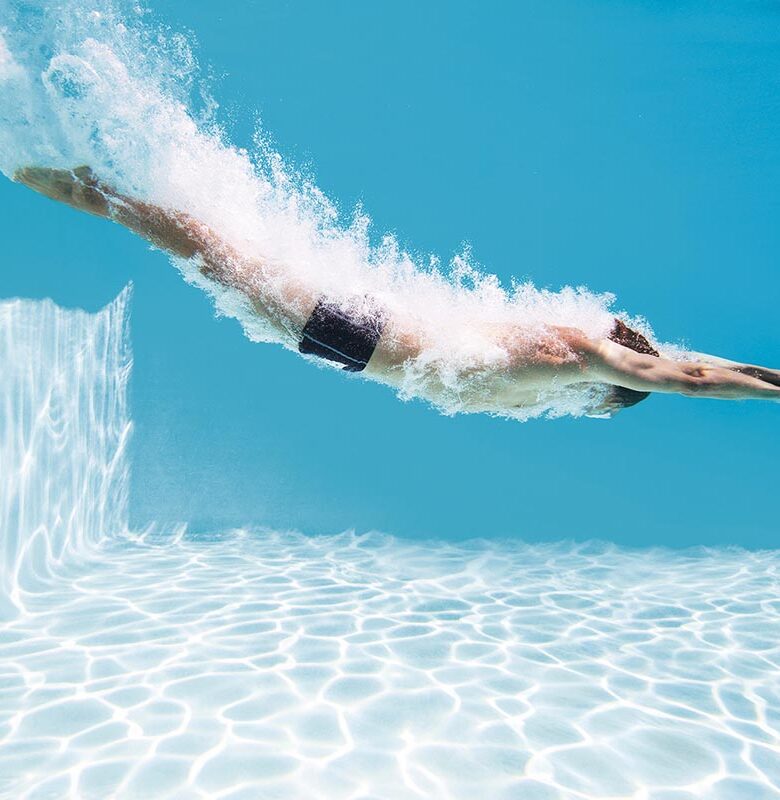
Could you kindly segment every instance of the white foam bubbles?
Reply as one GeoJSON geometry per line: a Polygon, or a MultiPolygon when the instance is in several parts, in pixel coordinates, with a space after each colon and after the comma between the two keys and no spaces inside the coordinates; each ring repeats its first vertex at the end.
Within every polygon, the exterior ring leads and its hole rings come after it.
{"type": "MultiPolygon", "coordinates": [[[[16,75],[0,86],[13,115],[0,122],[0,166],[7,176],[24,164],[71,167],[84,162],[124,193],[189,214],[208,225],[238,252],[281,267],[284,275],[316,292],[338,297],[366,293],[377,296],[393,316],[404,317],[426,332],[423,354],[409,361],[398,381],[402,398],[424,397],[449,414],[468,409],[482,376],[501,371],[508,353],[484,328],[504,324],[521,329],[531,348],[547,324],[579,327],[593,337],[605,335],[613,323],[612,298],[582,289],[550,292],[525,284],[503,287],[495,277],[481,271],[468,252],[457,256],[445,270],[436,258],[414,258],[390,234],[373,243],[369,218],[360,210],[348,221],[314,183],[286,164],[260,131],[250,151],[234,146],[213,119],[214,103],[200,85],[198,65],[186,38],[150,23],[150,16],[131,3],[77,0],[17,3],[0,0],[6,26],[4,56],[0,72],[16,75]]],[[[246,297],[205,280],[192,263],[178,264],[187,278],[213,294],[219,312],[239,318],[250,338],[295,347],[295,339],[281,333],[255,313],[246,297]]],[[[552,386],[523,409],[497,408],[493,411],[521,418],[543,414],[583,413],[594,401],[592,387],[552,386]]],[[[270,275],[259,270],[246,280],[262,283],[265,295],[280,296],[284,288],[270,275]]]]}

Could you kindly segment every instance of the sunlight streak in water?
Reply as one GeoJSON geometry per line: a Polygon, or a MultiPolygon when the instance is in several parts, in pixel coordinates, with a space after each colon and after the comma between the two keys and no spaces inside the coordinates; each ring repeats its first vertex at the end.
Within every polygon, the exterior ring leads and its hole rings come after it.
{"type": "Polygon", "coordinates": [[[128,328],[130,287],[99,314],[58,308],[54,303],[14,300],[0,302],[0,544],[0,617],[20,604],[20,589],[31,591],[50,575],[51,568],[67,558],[78,558],[108,535],[121,533],[127,527],[128,471],[125,455],[130,429],[126,393],[131,361],[128,328]]]}

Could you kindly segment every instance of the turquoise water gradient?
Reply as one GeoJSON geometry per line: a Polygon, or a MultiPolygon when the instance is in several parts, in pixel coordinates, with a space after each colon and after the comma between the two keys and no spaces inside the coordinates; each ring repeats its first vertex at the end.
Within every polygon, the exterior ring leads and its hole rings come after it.
{"type": "MultiPolygon", "coordinates": [[[[218,75],[215,91],[236,142],[249,143],[257,111],[286,157],[313,170],[321,187],[348,211],[359,200],[375,220],[376,232],[393,229],[407,246],[448,257],[467,240],[486,269],[504,277],[530,277],[539,285],[581,284],[617,293],[619,307],[648,316],[660,338],[754,362],[780,366],[778,320],[780,236],[780,11],[775,3],[671,4],[656,2],[391,3],[167,1],[153,4],[173,28],[197,31],[200,58],[218,75]]],[[[374,528],[405,536],[510,536],[529,540],[601,537],[627,544],[737,543],[752,547],[776,547],[779,406],[657,397],[609,422],[586,420],[519,423],[474,416],[446,418],[418,403],[403,404],[381,387],[313,368],[277,348],[249,344],[234,321],[215,320],[208,299],[182,281],[165,259],[120,229],[62,208],[4,181],[0,186],[3,244],[0,296],[52,297],[61,304],[98,309],[133,279],[134,525],[154,520],[187,520],[198,531],[251,522],[315,532],[374,528]]]]}

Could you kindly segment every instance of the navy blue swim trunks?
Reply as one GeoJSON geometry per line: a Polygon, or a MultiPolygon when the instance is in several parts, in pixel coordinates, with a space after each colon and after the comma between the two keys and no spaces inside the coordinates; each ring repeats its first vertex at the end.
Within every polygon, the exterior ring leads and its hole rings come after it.
{"type": "Polygon", "coordinates": [[[361,304],[367,310],[354,311],[348,306],[337,304],[324,298],[319,300],[315,308],[303,329],[298,349],[300,353],[313,355],[342,364],[344,370],[354,372],[362,371],[368,363],[380,339],[385,324],[385,315],[379,307],[369,299],[361,304]]]}

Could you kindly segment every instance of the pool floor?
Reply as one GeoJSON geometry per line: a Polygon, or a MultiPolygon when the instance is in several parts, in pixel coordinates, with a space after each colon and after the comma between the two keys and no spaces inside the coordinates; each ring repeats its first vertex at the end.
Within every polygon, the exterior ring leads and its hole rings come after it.
{"type": "Polygon", "coordinates": [[[355,798],[443,798],[472,799],[633,798],[637,800],[761,800],[780,796],[780,602],[777,598],[779,554],[740,551],[633,551],[606,545],[409,542],[378,535],[311,538],[291,533],[233,531],[214,537],[159,536],[110,542],[19,596],[25,611],[0,626],[0,796],[10,798],[355,798]]]}

